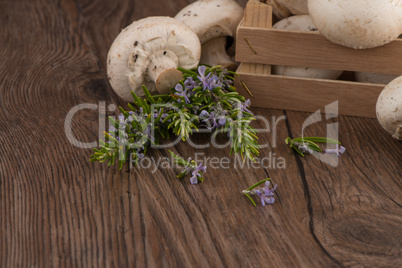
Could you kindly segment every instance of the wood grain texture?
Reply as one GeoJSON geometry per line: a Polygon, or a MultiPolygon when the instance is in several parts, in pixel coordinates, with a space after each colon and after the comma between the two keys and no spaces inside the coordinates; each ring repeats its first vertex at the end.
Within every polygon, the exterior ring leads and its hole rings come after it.
{"type": "MultiPolygon", "coordinates": [[[[271,6],[262,3],[254,0],[248,2],[244,9],[244,18],[240,24],[246,26],[250,27],[251,26],[255,26],[265,28],[272,28],[272,10],[271,6]]],[[[264,64],[258,63],[242,63],[242,67],[244,71],[250,73],[267,75],[271,74],[271,65],[264,64]]],[[[238,36],[241,38],[246,38],[245,41],[248,40],[246,36],[238,36]]]]}
{"type": "MultiPolygon", "coordinates": [[[[340,138],[347,150],[335,169],[313,157],[299,158],[282,141],[288,136],[300,136],[303,123],[311,114],[268,109],[252,109],[255,113],[269,120],[270,131],[259,133],[259,143],[266,146],[261,151],[261,161],[267,167],[235,166],[234,157],[229,157],[229,168],[218,169],[209,164],[204,184],[190,185],[188,178],[181,180],[174,178],[179,169],[158,167],[153,171],[156,161],[168,156],[167,150],[150,150],[149,157],[154,161],[149,169],[131,168],[127,165],[121,170],[101,164],[87,162],[92,150],[77,148],[68,141],[64,132],[64,121],[68,112],[78,104],[121,103],[108,85],[105,73],[105,59],[108,48],[120,29],[136,19],[151,15],[173,15],[191,1],[160,1],[52,0],[10,1],[2,0],[0,7],[0,142],[0,267],[194,267],[395,267],[402,262],[401,236],[402,232],[401,187],[401,144],[390,137],[374,119],[341,116],[310,125],[306,130],[307,135],[322,135],[337,122],[340,129],[340,138]],[[241,190],[268,176],[279,185],[275,205],[254,207],[241,194],[241,190]],[[272,154],[285,160],[286,168],[277,168],[264,162],[272,154]],[[277,120],[276,128],[271,124],[277,120]]],[[[73,117],[73,133],[80,142],[92,142],[98,139],[98,110],[84,109],[73,117]]],[[[205,157],[228,157],[229,148],[215,148],[195,149],[185,142],[168,149],[187,157],[194,157],[196,153],[203,153],[205,157]]],[[[199,134],[192,139],[198,144],[209,143],[209,135],[199,134]]],[[[254,123],[257,128],[268,128],[261,118],[254,123]]],[[[219,145],[226,139],[218,138],[219,145]]]]}
{"type": "Polygon", "coordinates": [[[402,39],[397,39],[386,45],[376,48],[356,50],[335,44],[329,41],[317,32],[302,32],[288,31],[255,27],[245,27],[242,26],[238,28],[238,36],[236,46],[236,60],[240,62],[257,63],[262,63],[274,65],[299,66],[304,66],[327,69],[370,72],[390,74],[402,74],[402,65],[401,61],[396,60],[396,55],[402,55],[402,39]],[[247,36],[249,42],[257,53],[256,55],[250,48],[249,44],[244,40],[243,36],[247,36]]]}
{"type": "Polygon", "coordinates": [[[384,85],[333,80],[301,78],[276,75],[268,75],[255,72],[255,69],[250,70],[249,65],[242,63],[237,70],[239,76],[236,80],[236,85],[242,95],[246,97],[250,97],[242,82],[253,95],[253,106],[258,107],[314,112],[318,110],[323,104],[329,104],[335,101],[339,101],[339,108],[336,112],[343,115],[347,115],[365,117],[376,118],[376,113],[375,108],[378,97],[383,89],[384,85]]]}

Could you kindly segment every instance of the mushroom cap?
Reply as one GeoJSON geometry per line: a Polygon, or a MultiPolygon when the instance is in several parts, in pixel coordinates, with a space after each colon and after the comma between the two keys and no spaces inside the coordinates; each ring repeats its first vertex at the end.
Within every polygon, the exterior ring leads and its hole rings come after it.
{"type": "MultiPolygon", "coordinates": [[[[336,79],[342,74],[343,70],[331,70],[315,68],[307,67],[299,67],[274,65],[273,68],[273,73],[279,75],[283,75],[288,76],[309,78],[322,79],[336,79]]],[[[277,22],[273,27],[275,29],[287,30],[296,31],[306,31],[304,32],[313,31],[317,31],[317,30],[309,15],[296,15],[284,19],[277,22]]]]}
{"type": "Polygon", "coordinates": [[[263,1],[259,1],[266,3],[266,4],[271,6],[274,14],[278,19],[282,19],[288,17],[292,14],[296,15],[307,14],[308,14],[307,0],[267,0],[263,1]]]}
{"type": "Polygon", "coordinates": [[[115,92],[126,101],[133,101],[131,91],[133,91],[138,95],[142,96],[143,92],[140,86],[145,85],[152,93],[156,93],[155,83],[148,74],[147,70],[152,59],[158,56],[164,56],[173,62],[177,63],[177,67],[190,68],[195,68],[198,64],[200,57],[201,49],[200,42],[197,36],[194,32],[181,22],[169,17],[149,17],[134,22],[130,25],[121,31],[114,41],[109,50],[107,62],[107,71],[110,83],[115,92]]]}
{"type": "Polygon", "coordinates": [[[220,68],[227,69],[233,71],[237,69],[238,65],[236,62],[232,61],[230,57],[226,53],[225,49],[227,42],[227,37],[217,37],[202,44],[202,50],[201,55],[200,64],[204,64],[212,66],[218,65],[222,67],[220,68]]]}
{"type": "Polygon", "coordinates": [[[393,80],[399,76],[400,75],[390,74],[373,73],[367,72],[355,72],[355,77],[356,81],[361,82],[365,82],[379,84],[385,84],[385,85],[389,83],[393,80]]]}
{"type": "Polygon", "coordinates": [[[180,11],[175,17],[175,19],[180,20],[194,31],[198,36],[202,44],[214,38],[221,36],[235,36],[237,27],[243,16],[243,8],[238,3],[233,0],[199,0],[189,5],[180,11]]]}
{"type": "Polygon", "coordinates": [[[279,5],[285,6],[290,12],[291,13],[296,15],[307,14],[308,14],[308,11],[307,0],[275,0],[275,2],[279,5]]]}
{"type": "Polygon", "coordinates": [[[266,1],[261,1],[259,2],[263,2],[272,7],[272,11],[274,15],[277,19],[282,19],[287,17],[290,16],[290,12],[288,8],[287,7],[277,3],[277,0],[264,0],[266,1]]]}
{"type": "Polygon", "coordinates": [[[292,31],[300,31],[304,32],[313,31],[317,31],[317,29],[314,24],[310,16],[308,15],[296,15],[281,20],[276,23],[272,26],[272,28],[292,31]]]}
{"type": "Polygon", "coordinates": [[[382,127],[392,135],[396,139],[401,140],[402,136],[402,76],[399,76],[388,84],[379,95],[376,106],[376,112],[377,118],[382,127]]]}
{"type": "Polygon", "coordinates": [[[314,23],[322,35],[334,43],[357,49],[362,49],[380,46],[388,43],[394,40],[401,34],[402,28],[402,1],[398,0],[308,0],[308,9],[314,23]]]}

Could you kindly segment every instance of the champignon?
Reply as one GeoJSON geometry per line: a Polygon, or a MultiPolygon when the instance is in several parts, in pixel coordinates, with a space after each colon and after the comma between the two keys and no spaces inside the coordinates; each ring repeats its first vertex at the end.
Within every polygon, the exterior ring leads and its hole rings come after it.
{"type": "Polygon", "coordinates": [[[201,56],[200,63],[209,65],[213,66],[215,65],[219,65],[230,70],[234,70],[237,68],[237,64],[231,60],[231,59],[226,52],[227,37],[222,36],[210,40],[204,43],[201,48],[201,56]]]}
{"type": "Polygon", "coordinates": [[[356,81],[361,82],[365,82],[379,84],[385,84],[385,85],[389,83],[394,79],[398,77],[400,75],[390,74],[385,74],[366,72],[357,72],[356,71],[355,76],[356,81]]]}
{"type": "Polygon", "coordinates": [[[380,46],[388,43],[396,39],[402,33],[402,1],[396,0],[324,0],[308,0],[308,9],[314,23],[322,35],[334,43],[357,49],[362,49],[380,46]]]}
{"type": "Polygon", "coordinates": [[[376,106],[376,112],[377,118],[382,127],[392,135],[396,139],[401,140],[402,136],[402,76],[399,76],[388,84],[382,91],[378,98],[376,106]]]}
{"type": "Polygon", "coordinates": [[[291,15],[292,14],[297,15],[308,14],[307,0],[267,0],[263,1],[260,1],[272,6],[273,12],[275,16],[279,19],[282,19],[287,17],[291,15]]]}
{"type": "MultiPolygon", "coordinates": [[[[274,74],[281,75],[289,76],[310,78],[323,79],[337,79],[341,75],[343,71],[335,70],[330,70],[314,68],[306,67],[279,66],[278,66],[273,66],[272,70],[274,74]]],[[[278,22],[272,27],[275,29],[288,30],[297,31],[315,31],[317,30],[312,21],[309,15],[298,15],[289,17],[278,22]]]]}
{"type": "Polygon", "coordinates": [[[175,17],[176,19],[181,21],[194,31],[198,36],[201,42],[202,46],[207,45],[203,49],[201,56],[202,57],[201,64],[216,65],[221,65],[224,69],[236,63],[232,62],[225,49],[226,45],[226,39],[218,38],[228,36],[235,37],[237,27],[243,16],[243,8],[233,0],[199,0],[189,5],[180,11],[175,17]],[[211,40],[216,38],[220,39],[213,41],[211,40]],[[207,63],[202,61],[208,59],[207,63]],[[202,56],[206,53],[210,55],[202,56]]]}
{"type": "Polygon", "coordinates": [[[111,86],[118,95],[126,101],[132,101],[131,91],[133,91],[138,95],[144,95],[140,86],[145,85],[153,93],[165,93],[179,81],[182,77],[182,73],[176,67],[191,68],[195,68],[199,62],[201,51],[200,42],[196,34],[183,23],[170,17],[149,17],[134,22],[130,25],[121,31],[114,41],[108,53],[107,67],[107,71],[111,86]]]}
{"type": "Polygon", "coordinates": [[[285,6],[289,9],[291,13],[297,15],[308,14],[308,11],[307,0],[275,0],[279,3],[285,6]]]}
{"type": "Polygon", "coordinates": [[[266,3],[266,4],[271,6],[272,7],[272,11],[276,18],[281,19],[285,18],[290,16],[291,14],[288,8],[284,6],[279,4],[274,0],[261,0],[260,2],[266,3]]]}

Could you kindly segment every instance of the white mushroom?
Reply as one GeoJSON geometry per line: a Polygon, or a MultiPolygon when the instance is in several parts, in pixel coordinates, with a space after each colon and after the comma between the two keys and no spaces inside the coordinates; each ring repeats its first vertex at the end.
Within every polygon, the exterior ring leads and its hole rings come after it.
{"type": "Polygon", "coordinates": [[[144,85],[153,93],[157,92],[161,93],[165,93],[179,81],[182,77],[182,73],[176,67],[193,68],[198,65],[201,51],[200,42],[197,36],[194,32],[181,22],[169,17],[149,17],[134,22],[130,25],[121,31],[114,41],[108,53],[107,70],[111,86],[120,97],[126,101],[132,101],[131,91],[133,91],[138,95],[143,96],[141,86],[144,85]]]}
{"type": "Polygon", "coordinates": [[[226,52],[226,48],[227,38],[223,36],[224,37],[218,37],[210,40],[202,44],[201,56],[200,63],[209,65],[213,66],[218,64],[224,68],[234,71],[237,67],[237,63],[233,62],[226,52]]]}
{"type": "Polygon", "coordinates": [[[308,7],[307,0],[275,0],[279,3],[285,6],[289,9],[291,13],[297,15],[308,14],[308,7]]]}
{"type": "Polygon", "coordinates": [[[334,43],[357,49],[362,49],[380,46],[388,43],[396,39],[402,33],[402,1],[398,0],[308,0],[308,5],[309,13],[321,34],[334,43]]]}
{"type": "Polygon", "coordinates": [[[268,0],[264,1],[260,1],[272,6],[274,15],[279,19],[282,19],[287,17],[291,14],[297,15],[308,14],[307,0],[268,0]]]}
{"type": "Polygon", "coordinates": [[[379,96],[377,102],[376,106],[376,110],[377,118],[382,127],[392,135],[396,139],[401,140],[402,136],[402,76],[399,77],[390,82],[383,90],[379,96]]]}
{"type": "Polygon", "coordinates": [[[278,4],[276,0],[267,0],[265,1],[261,1],[259,2],[263,2],[272,7],[272,11],[276,18],[281,19],[285,18],[290,16],[291,14],[288,8],[285,6],[278,4]]]}
{"type": "Polygon", "coordinates": [[[203,47],[208,41],[210,41],[203,50],[201,57],[209,61],[204,63],[201,59],[200,63],[211,65],[221,65],[224,69],[234,64],[230,59],[225,49],[226,45],[226,39],[220,38],[214,41],[211,40],[220,37],[229,36],[235,38],[236,30],[239,23],[243,17],[243,8],[233,0],[199,0],[189,5],[180,11],[175,17],[176,19],[181,21],[194,31],[198,36],[203,47]],[[213,53],[211,53],[210,48],[214,49],[213,53]],[[202,56],[206,53],[210,55],[202,56]]]}
{"type": "MultiPolygon", "coordinates": [[[[272,69],[274,74],[281,75],[289,76],[310,78],[323,79],[337,79],[341,75],[343,71],[335,70],[330,70],[314,68],[306,67],[279,66],[278,66],[273,66],[272,69]]],[[[315,31],[317,30],[312,21],[309,15],[295,15],[282,20],[276,23],[273,27],[275,29],[289,30],[296,31],[315,31]]]]}
{"type": "Polygon", "coordinates": [[[390,74],[371,73],[369,72],[355,72],[355,80],[359,82],[365,82],[379,84],[385,84],[385,85],[389,83],[394,79],[400,75],[390,74]]]}

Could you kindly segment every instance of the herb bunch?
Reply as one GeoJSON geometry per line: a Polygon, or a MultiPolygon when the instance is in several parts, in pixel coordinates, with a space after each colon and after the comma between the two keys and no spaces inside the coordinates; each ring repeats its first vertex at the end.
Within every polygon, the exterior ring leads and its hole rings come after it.
{"type": "Polygon", "coordinates": [[[135,165],[146,154],[147,148],[153,144],[159,144],[160,139],[168,139],[172,133],[185,141],[200,128],[205,128],[211,131],[212,135],[217,135],[221,133],[226,133],[231,142],[231,153],[239,153],[244,158],[254,160],[259,154],[259,146],[257,141],[256,130],[249,125],[255,119],[248,107],[251,101],[238,94],[233,84],[235,73],[215,67],[199,66],[198,69],[179,69],[183,74],[183,79],[171,90],[170,94],[158,95],[151,95],[147,88],[143,86],[145,98],[141,98],[133,92],[134,105],[128,104],[130,110],[126,111],[120,106],[121,113],[116,120],[109,116],[111,126],[108,132],[104,133],[106,142],[101,141],[98,149],[94,148],[95,153],[91,156],[90,161],[107,162],[109,166],[117,162],[120,170],[129,157],[133,158],[135,165]]]}

